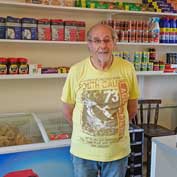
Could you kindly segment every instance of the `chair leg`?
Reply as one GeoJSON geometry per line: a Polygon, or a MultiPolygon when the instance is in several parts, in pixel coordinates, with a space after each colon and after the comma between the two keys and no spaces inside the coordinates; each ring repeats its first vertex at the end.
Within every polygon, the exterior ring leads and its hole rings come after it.
{"type": "Polygon", "coordinates": [[[150,173],[151,159],[151,139],[147,139],[147,177],[150,177],[150,173]]]}

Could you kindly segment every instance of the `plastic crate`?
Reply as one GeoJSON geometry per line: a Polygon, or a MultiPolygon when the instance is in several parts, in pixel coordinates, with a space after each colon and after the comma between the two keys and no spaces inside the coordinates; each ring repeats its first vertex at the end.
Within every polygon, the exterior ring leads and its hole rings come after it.
{"type": "Polygon", "coordinates": [[[131,152],[128,159],[128,167],[126,175],[126,177],[142,177],[143,175],[143,157],[144,151],[143,147],[144,141],[144,130],[134,125],[130,125],[129,131],[130,135],[131,151],[131,152]]]}

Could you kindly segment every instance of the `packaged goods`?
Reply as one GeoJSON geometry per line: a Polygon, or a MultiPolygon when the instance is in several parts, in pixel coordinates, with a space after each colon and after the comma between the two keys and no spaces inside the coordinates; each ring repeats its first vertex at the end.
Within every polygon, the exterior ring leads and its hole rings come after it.
{"type": "Polygon", "coordinates": [[[177,64],[177,53],[166,53],[166,63],[169,64],[177,64]]]}
{"type": "Polygon", "coordinates": [[[152,17],[151,19],[150,17],[149,24],[149,29],[152,34],[153,42],[158,43],[159,43],[160,39],[160,29],[159,22],[160,18],[158,17],[152,17]]]}
{"type": "Polygon", "coordinates": [[[65,66],[62,66],[58,67],[58,73],[68,73],[70,68],[65,66]]]}
{"type": "Polygon", "coordinates": [[[159,71],[159,62],[157,61],[152,62],[154,63],[153,66],[153,71],[159,71]]]}
{"type": "Polygon", "coordinates": [[[149,52],[144,51],[143,53],[142,51],[142,62],[144,62],[148,63],[149,61],[149,52]]]}
{"type": "Polygon", "coordinates": [[[41,4],[42,2],[42,0],[26,0],[27,4],[28,3],[41,4]]]}
{"type": "Polygon", "coordinates": [[[138,52],[138,51],[134,53],[134,62],[139,63],[141,63],[142,56],[142,52],[138,52]]]}
{"type": "Polygon", "coordinates": [[[19,68],[19,74],[28,74],[29,72],[28,59],[24,58],[18,58],[19,68]]]}
{"type": "Polygon", "coordinates": [[[63,5],[65,6],[74,7],[75,5],[75,0],[63,0],[63,5]]]}
{"type": "Polygon", "coordinates": [[[141,63],[139,62],[135,62],[134,65],[136,71],[140,71],[141,69],[141,63]]]}
{"type": "Polygon", "coordinates": [[[0,18],[0,39],[5,39],[6,27],[6,23],[5,25],[6,19],[7,18],[1,17],[0,18]]]}
{"type": "Polygon", "coordinates": [[[50,4],[50,0],[42,0],[42,4],[49,5],[50,4]]]}
{"type": "Polygon", "coordinates": [[[149,48],[149,60],[153,62],[154,61],[156,60],[156,49],[154,48],[149,48]]]}
{"type": "Polygon", "coordinates": [[[21,33],[22,35],[21,30],[21,20],[20,18],[10,17],[12,16],[7,16],[6,21],[6,39],[21,39],[21,33]]]}
{"type": "Polygon", "coordinates": [[[22,25],[22,39],[29,40],[37,40],[37,20],[33,18],[23,18],[21,19],[22,25]]]}
{"type": "Polygon", "coordinates": [[[42,65],[40,64],[29,64],[29,74],[33,75],[34,74],[41,74],[42,65]]]}
{"type": "Polygon", "coordinates": [[[162,18],[161,18],[159,23],[160,27],[160,43],[169,43],[170,39],[169,33],[170,35],[169,31],[170,33],[170,22],[168,17],[164,17],[162,18]]]}
{"type": "Polygon", "coordinates": [[[51,35],[50,20],[48,19],[38,19],[38,40],[51,40],[51,35]]]}
{"type": "Polygon", "coordinates": [[[85,41],[85,22],[81,21],[78,21],[77,24],[77,41],[85,41]]]}
{"type": "Polygon", "coordinates": [[[74,21],[65,21],[65,41],[77,41],[77,29],[76,22],[74,21]]]}
{"type": "Polygon", "coordinates": [[[8,74],[7,73],[7,59],[5,58],[0,58],[0,75],[8,74]]]}
{"type": "Polygon", "coordinates": [[[153,71],[153,62],[148,62],[147,65],[147,70],[149,71],[153,71]]]}
{"type": "Polygon", "coordinates": [[[51,26],[52,40],[59,41],[63,41],[64,39],[64,21],[60,19],[52,19],[51,22],[51,26]]]}
{"type": "Polygon", "coordinates": [[[58,68],[56,67],[44,67],[41,69],[41,73],[44,74],[54,74],[58,73],[58,68]]]}
{"type": "Polygon", "coordinates": [[[176,26],[177,28],[176,22],[176,18],[172,17],[169,19],[170,26],[169,33],[169,43],[176,43],[177,42],[176,39],[176,26]]]}
{"type": "Polygon", "coordinates": [[[55,5],[62,6],[63,4],[63,0],[50,0],[50,5],[55,5]]]}
{"type": "Polygon", "coordinates": [[[141,71],[147,71],[147,62],[142,62],[141,65],[141,71]]]}
{"type": "Polygon", "coordinates": [[[8,58],[8,74],[18,74],[18,62],[17,58],[8,58]]]}

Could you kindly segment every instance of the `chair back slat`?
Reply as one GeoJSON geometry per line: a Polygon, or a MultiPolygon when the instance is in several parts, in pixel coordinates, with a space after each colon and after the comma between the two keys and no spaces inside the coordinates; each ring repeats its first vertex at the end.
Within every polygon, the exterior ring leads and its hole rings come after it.
{"type": "Polygon", "coordinates": [[[148,126],[149,124],[153,122],[154,125],[157,126],[159,114],[159,106],[161,103],[161,99],[140,99],[142,100],[138,100],[139,108],[139,114],[138,113],[136,116],[134,120],[136,120],[135,123],[136,124],[138,124],[138,120],[140,120],[140,124],[143,125],[141,124],[147,123],[148,126]],[[144,113],[148,113],[146,115],[146,117],[144,113]],[[152,113],[154,113],[154,117],[153,115],[152,113]],[[138,116],[139,115],[140,115],[140,117],[138,116]]]}
{"type": "Polygon", "coordinates": [[[157,124],[159,115],[159,104],[157,104],[155,110],[154,124],[157,128],[157,124]]]}
{"type": "Polygon", "coordinates": [[[143,105],[144,104],[140,103],[140,109],[139,107],[140,111],[140,116],[141,124],[143,124],[144,123],[143,119],[144,121],[143,109],[143,105]]]}
{"type": "Polygon", "coordinates": [[[150,120],[151,114],[151,103],[148,104],[147,117],[147,123],[149,126],[150,122],[151,118],[150,120]]]}

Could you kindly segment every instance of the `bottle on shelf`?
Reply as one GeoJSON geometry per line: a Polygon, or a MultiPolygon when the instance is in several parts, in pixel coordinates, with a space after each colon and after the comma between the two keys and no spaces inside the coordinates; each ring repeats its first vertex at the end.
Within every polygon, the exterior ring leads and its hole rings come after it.
{"type": "Polygon", "coordinates": [[[149,30],[152,34],[153,42],[158,43],[159,43],[160,39],[160,29],[159,22],[160,18],[158,17],[153,17],[151,18],[150,19],[149,26],[149,30]]]}
{"type": "Polygon", "coordinates": [[[169,43],[169,37],[170,27],[169,18],[168,17],[165,17],[161,18],[159,23],[160,25],[160,43],[169,43]]]}
{"type": "Polygon", "coordinates": [[[173,17],[172,16],[169,20],[170,25],[169,36],[169,43],[176,43],[176,38],[175,40],[176,36],[175,38],[176,32],[176,19],[173,17]]]}

